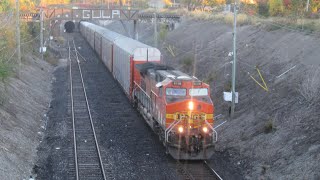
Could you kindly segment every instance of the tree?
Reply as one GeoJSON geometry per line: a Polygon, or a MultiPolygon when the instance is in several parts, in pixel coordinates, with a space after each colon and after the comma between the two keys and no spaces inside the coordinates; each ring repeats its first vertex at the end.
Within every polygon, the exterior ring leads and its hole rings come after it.
{"type": "Polygon", "coordinates": [[[320,11],[320,0],[310,0],[311,8],[312,12],[315,13],[320,11]]]}
{"type": "Polygon", "coordinates": [[[283,1],[281,0],[269,0],[269,14],[273,16],[276,16],[283,15],[284,8],[283,3],[283,1]]]}
{"type": "Polygon", "coordinates": [[[259,1],[257,2],[258,8],[258,13],[261,15],[266,17],[269,16],[269,9],[268,2],[266,1],[259,1]]]}
{"type": "Polygon", "coordinates": [[[0,13],[7,12],[10,8],[11,5],[9,0],[3,0],[1,1],[0,2],[0,13]]]}
{"type": "Polygon", "coordinates": [[[20,10],[23,11],[34,11],[35,9],[35,2],[31,0],[20,0],[20,10]]]}
{"type": "Polygon", "coordinates": [[[202,5],[207,6],[211,6],[212,7],[213,6],[225,4],[227,2],[224,0],[203,0],[202,3],[202,5]]]}

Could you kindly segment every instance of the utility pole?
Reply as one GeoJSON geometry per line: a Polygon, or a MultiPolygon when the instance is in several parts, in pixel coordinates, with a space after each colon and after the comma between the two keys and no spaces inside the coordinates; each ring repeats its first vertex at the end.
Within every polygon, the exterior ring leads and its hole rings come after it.
{"type": "Polygon", "coordinates": [[[237,21],[237,5],[236,0],[235,0],[234,7],[234,22],[233,39],[233,54],[232,71],[232,96],[231,113],[231,117],[235,116],[234,115],[235,105],[235,90],[236,72],[236,35],[237,29],[236,31],[237,21]]]}
{"type": "Polygon", "coordinates": [[[158,36],[157,29],[157,14],[155,11],[154,16],[155,20],[154,21],[154,41],[155,47],[158,47],[158,41],[157,34],[158,36]]]}
{"type": "Polygon", "coordinates": [[[41,6],[40,13],[40,48],[41,58],[43,61],[43,10],[41,6]]]}
{"type": "Polygon", "coordinates": [[[20,38],[20,5],[19,0],[16,0],[16,38],[18,59],[18,76],[20,77],[21,61],[21,55],[20,38]]]}

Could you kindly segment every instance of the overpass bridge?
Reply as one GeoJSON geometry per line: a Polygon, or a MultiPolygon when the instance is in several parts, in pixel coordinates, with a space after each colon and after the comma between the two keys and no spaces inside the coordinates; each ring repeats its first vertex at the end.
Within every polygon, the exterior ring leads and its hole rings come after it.
{"type": "Polygon", "coordinates": [[[153,21],[154,18],[157,18],[157,21],[164,21],[164,22],[168,21],[175,22],[180,21],[180,15],[164,13],[148,13],[142,12],[137,9],[112,9],[100,8],[102,9],[94,8],[79,9],[77,8],[50,8],[46,9],[40,10],[38,13],[21,13],[21,19],[28,21],[41,21],[41,13],[44,19],[54,20],[69,21],[78,22],[82,20],[135,20],[146,21],[148,20],[153,21]]]}
{"type": "MultiPolygon", "coordinates": [[[[33,22],[40,22],[42,27],[43,27],[43,21],[50,21],[50,29],[57,25],[64,25],[65,30],[68,32],[72,32],[74,29],[79,27],[78,25],[80,21],[108,20],[117,20],[121,22],[124,29],[131,38],[138,39],[137,24],[139,22],[147,22],[149,21],[154,22],[155,28],[155,35],[157,34],[157,30],[156,26],[157,22],[163,22],[169,24],[170,26],[174,23],[180,21],[180,15],[160,13],[146,13],[138,9],[104,8],[99,8],[93,7],[89,8],[67,7],[56,7],[52,8],[41,8],[37,10],[37,13],[20,13],[20,18],[26,21],[33,22]],[[130,34],[126,25],[123,21],[133,21],[133,35],[130,34]]],[[[41,30],[41,39],[43,39],[43,28],[40,28],[41,30]]],[[[42,50],[43,45],[42,40],[40,44],[42,50]]]]}

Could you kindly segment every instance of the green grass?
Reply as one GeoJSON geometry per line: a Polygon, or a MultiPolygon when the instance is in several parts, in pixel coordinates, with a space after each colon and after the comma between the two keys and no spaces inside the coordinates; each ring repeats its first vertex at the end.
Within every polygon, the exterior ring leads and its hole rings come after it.
{"type": "Polygon", "coordinates": [[[4,81],[5,79],[9,77],[12,73],[12,69],[11,65],[2,61],[0,61],[0,80],[4,81]]]}
{"type": "Polygon", "coordinates": [[[164,41],[167,36],[168,32],[168,30],[165,24],[162,24],[160,27],[160,31],[158,35],[159,39],[161,40],[159,41],[164,41]]]}

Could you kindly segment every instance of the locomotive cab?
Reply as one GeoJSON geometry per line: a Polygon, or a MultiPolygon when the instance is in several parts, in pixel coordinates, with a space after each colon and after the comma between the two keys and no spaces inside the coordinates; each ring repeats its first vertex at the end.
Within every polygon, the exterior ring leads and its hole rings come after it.
{"type": "Polygon", "coordinates": [[[164,96],[166,107],[166,121],[165,128],[166,144],[171,154],[178,159],[204,159],[209,156],[210,158],[212,151],[208,150],[212,148],[216,139],[216,133],[213,127],[213,113],[214,109],[212,101],[209,94],[210,90],[208,85],[200,81],[194,77],[184,75],[180,75],[162,88],[165,90],[164,96]]]}

